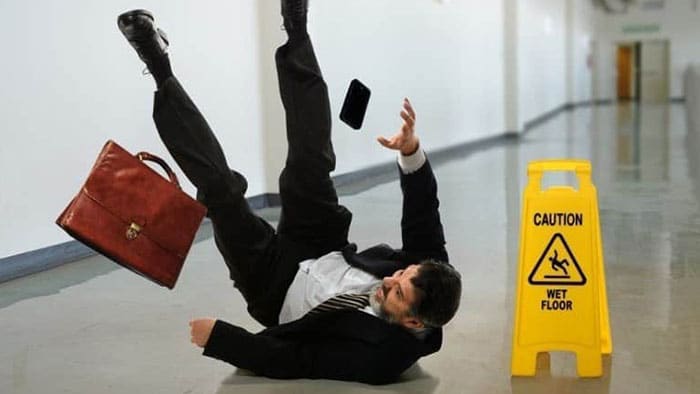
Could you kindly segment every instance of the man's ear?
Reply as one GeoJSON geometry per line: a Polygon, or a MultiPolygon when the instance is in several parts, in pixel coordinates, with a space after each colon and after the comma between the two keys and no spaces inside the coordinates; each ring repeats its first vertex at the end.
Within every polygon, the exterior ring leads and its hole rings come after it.
{"type": "Polygon", "coordinates": [[[401,321],[401,323],[404,327],[412,329],[420,329],[425,327],[422,321],[421,321],[417,318],[413,316],[405,316],[401,321]]]}

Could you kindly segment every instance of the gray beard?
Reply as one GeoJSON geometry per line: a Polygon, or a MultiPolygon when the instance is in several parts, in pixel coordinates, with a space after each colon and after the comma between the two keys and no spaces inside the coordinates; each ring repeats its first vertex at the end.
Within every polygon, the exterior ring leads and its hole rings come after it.
{"type": "MultiPolygon", "coordinates": [[[[370,301],[370,305],[375,314],[380,318],[390,323],[394,324],[398,324],[397,320],[392,316],[389,315],[384,309],[382,303],[377,299],[376,294],[376,290],[381,287],[381,283],[372,289],[369,301],[370,301]]],[[[432,329],[426,328],[422,328],[418,329],[407,329],[411,332],[419,339],[423,340],[425,337],[432,329]]]]}
{"type": "Polygon", "coordinates": [[[383,286],[380,282],[379,284],[373,287],[370,294],[370,300],[369,298],[370,305],[375,314],[380,318],[390,323],[395,323],[396,319],[392,316],[387,313],[384,308],[382,303],[378,299],[376,295],[377,290],[383,286]]]}

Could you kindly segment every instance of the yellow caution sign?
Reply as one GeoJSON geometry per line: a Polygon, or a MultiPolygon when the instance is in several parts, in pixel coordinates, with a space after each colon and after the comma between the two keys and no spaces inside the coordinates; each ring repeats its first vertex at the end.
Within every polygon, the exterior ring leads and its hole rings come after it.
{"type": "Polygon", "coordinates": [[[578,375],[582,377],[597,377],[602,375],[602,355],[612,352],[599,217],[596,189],[591,181],[591,164],[583,160],[548,160],[531,162],[528,167],[528,183],[523,200],[519,263],[515,310],[511,372],[513,376],[535,376],[537,353],[553,351],[567,351],[576,353],[578,375]],[[570,186],[554,186],[543,190],[541,185],[544,172],[563,171],[575,172],[578,180],[578,191],[570,186]]]}

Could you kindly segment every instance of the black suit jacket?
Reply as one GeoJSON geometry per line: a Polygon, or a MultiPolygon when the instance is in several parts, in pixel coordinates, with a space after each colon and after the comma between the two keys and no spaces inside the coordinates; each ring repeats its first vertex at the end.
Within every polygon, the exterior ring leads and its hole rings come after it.
{"type": "MultiPolygon", "coordinates": [[[[203,354],[265,376],[276,378],[321,378],[356,381],[374,384],[390,383],[420,358],[439,350],[442,342],[442,329],[432,329],[421,339],[399,326],[357,310],[347,310],[305,316],[298,320],[266,329],[256,334],[222,321],[217,320],[203,354]]],[[[407,175],[399,171],[403,196],[403,210],[401,223],[403,247],[397,251],[386,245],[379,245],[358,253],[356,245],[350,244],[341,251],[349,264],[372,274],[378,278],[391,275],[397,270],[426,259],[432,259],[448,263],[443,231],[438,211],[437,184],[430,165],[427,161],[418,171],[407,175]]]]}

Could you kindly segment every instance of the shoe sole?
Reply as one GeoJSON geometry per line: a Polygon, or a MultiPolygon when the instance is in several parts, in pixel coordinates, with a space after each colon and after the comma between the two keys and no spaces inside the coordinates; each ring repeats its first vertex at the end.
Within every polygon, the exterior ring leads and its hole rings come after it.
{"type": "Polygon", "coordinates": [[[118,23],[122,24],[122,21],[127,21],[137,16],[145,16],[152,20],[153,21],[155,21],[153,14],[149,11],[142,9],[136,9],[138,10],[134,10],[123,13],[122,14],[118,16],[118,23]]]}

